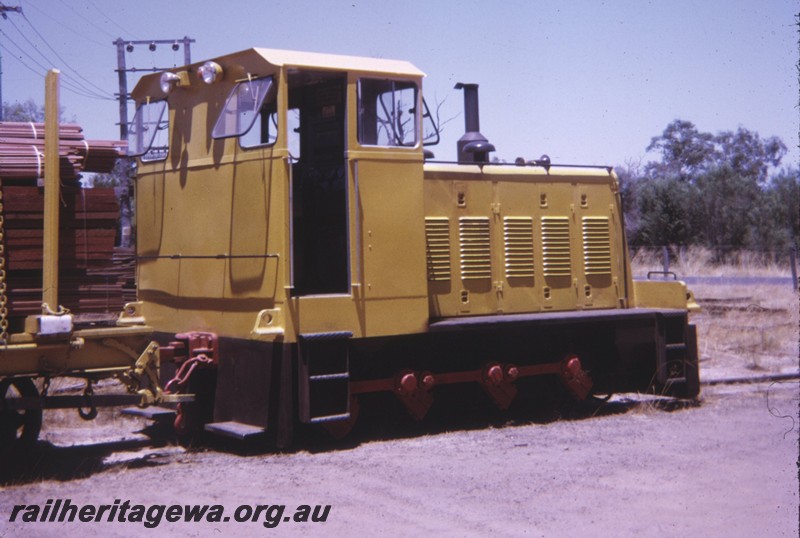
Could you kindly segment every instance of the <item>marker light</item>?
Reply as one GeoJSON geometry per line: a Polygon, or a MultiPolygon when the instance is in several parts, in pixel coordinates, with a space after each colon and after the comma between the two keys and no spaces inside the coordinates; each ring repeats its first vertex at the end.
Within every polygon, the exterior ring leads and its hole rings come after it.
{"type": "Polygon", "coordinates": [[[170,72],[164,72],[160,78],[160,86],[163,93],[168,94],[172,91],[175,87],[180,85],[181,79],[177,74],[170,72]]]}
{"type": "Polygon", "coordinates": [[[198,76],[207,84],[212,84],[221,78],[223,72],[222,68],[218,63],[211,61],[206,61],[198,70],[198,76]]]}

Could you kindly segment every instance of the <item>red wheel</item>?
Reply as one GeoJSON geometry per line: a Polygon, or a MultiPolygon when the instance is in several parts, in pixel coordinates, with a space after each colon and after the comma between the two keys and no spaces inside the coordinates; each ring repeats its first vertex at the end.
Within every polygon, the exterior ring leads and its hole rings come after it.
{"type": "MultiPolygon", "coordinates": [[[[42,421],[42,409],[15,410],[6,408],[4,404],[0,409],[0,448],[26,447],[36,442],[40,432],[42,421]]],[[[0,395],[5,399],[11,397],[39,397],[38,391],[32,380],[28,378],[14,378],[0,380],[0,395]]]]}

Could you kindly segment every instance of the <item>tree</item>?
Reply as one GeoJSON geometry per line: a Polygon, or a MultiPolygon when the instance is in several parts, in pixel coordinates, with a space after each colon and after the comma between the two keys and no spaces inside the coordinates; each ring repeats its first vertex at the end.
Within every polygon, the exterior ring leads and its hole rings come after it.
{"type": "Polygon", "coordinates": [[[634,242],[653,245],[701,243],[714,249],[718,261],[729,252],[743,247],[784,251],[797,237],[797,201],[800,196],[797,170],[786,170],[775,174],[787,150],[779,137],[761,138],[758,133],[740,126],[736,131],[722,131],[715,135],[699,131],[692,122],[676,119],[667,126],[660,136],[652,138],[647,150],[657,152],[660,159],[646,163],[639,177],[629,168],[620,172],[623,193],[630,201],[626,206],[626,218],[634,242]]]}
{"type": "Polygon", "coordinates": [[[698,173],[704,171],[713,157],[715,149],[713,135],[699,131],[692,122],[676,119],[668,125],[660,136],[652,138],[646,150],[659,152],[661,156],[661,161],[657,163],[650,162],[646,168],[647,175],[651,177],[676,177],[684,181],[689,180],[698,173]]]}
{"type": "Polygon", "coordinates": [[[750,236],[748,240],[748,246],[775,252],[786,252],[791,248],[797,248],[800,235],[800,224],[798,220],[800,216],[800,172],[797,168],[782,169],[778,174],[772,177],[761,195],[759,207],[754,211],[754,220],[750,236]]]}
{"type": "Polygon", "coordinates": [[[751,178],[762,184],[767,180],[769,166],[778,167],[787,150],[786,146],[779,138],[774,136],[764,140],[755,132],[739,127],[735,133],[730,131],[720,132],[714,138],[716,149],[714,157],[716,166],[729,166],[734,172],[746,177],[751,178]]]}
{"type": "Polygon", "coordinates": [[[714,134],[699,131],[692,122],[676,119],[668,125],[660,136],[652,138],[646,151],[655,151],[661,154],[661,161],[648,163],[646,170],[648,177],[677,177],[683,180],[694,181],[701,175],[720,167],[727,167],[744,177],[750,178],[759,183],[763,183],[767,180],[770,167],[777,168],[788,149],[778,137],[763,139],[757,133],[740,126],[736,131],[725,131],[714,134]]]}
{"type": "Polygon", "coordinates": [[[618,177],[620,192],[625,220],[625,226],[626,232],[629,237],[634,237],[636,231],[640,225],[639,196],[639,192],[642,185],[643,172],[641,162],[628,159],[624,165],[619,165],[615,167],[615,171],[618,177]]]}
{"type": "Polygon", "coordinates": [[[637,227],[631,237],[633,243],[640,245],[686,245],[692,243],[693,235],[691,213],[691,201],[694,196],[695,187],[675,176],[662,179],[643,179],[638,187],[637,208],[639,218],[637,227]]]}
{"type": "Polygon", "coordinates": [[[40,123],[44,121],[45,114],[44,107],[36,104],[33,99],[29,99],[23,103],[18,102],[10,104],[8,103],[3,103],[3,120],[11,122],[33,122],[40,123]]]}
{"type": "MultiPolygon", "coordinates": [[[[29,122],[40,123],[44,122],[45,116],[45,109],[43,105],[38,105],[31,97],[23,102],[8,103],[6,102],[3,103],[3,121],[14,122],[29,122]]],[[[59,122],[65,123],[64,112],[64,107],[59,107],[59,122]]],[[[75,122],[74,117],[70,122],[75,122]]]]}
{"type": "Polygon", "coordinates": [[[789,168],[783,170],[771,180],[770,190],[774,204],[775,223],[788,231],[793,246],[797,249],[800,238],[800,168],[789,168]]]}
{"type": "Polygon", "coordinates": [[[762,191],[753,179],[734,170],[731,166],[726,164],[713,169],[697,178],[697,195],[694,200],[693,213],[697,222],[701,223],[697,230],[700,239],[708,246],[714,249],[716,261],[721,261],[727,252],[741,248],[746,245],[762,195],[762,191]]]}

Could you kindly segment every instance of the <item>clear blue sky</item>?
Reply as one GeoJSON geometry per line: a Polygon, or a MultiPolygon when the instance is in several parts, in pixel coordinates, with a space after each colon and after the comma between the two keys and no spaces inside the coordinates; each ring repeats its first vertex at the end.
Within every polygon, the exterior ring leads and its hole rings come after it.
{"type": "MultiPolygon", "coordinates": [[[[6,6],[21,5],[26,18],[12,12],[0,24],[3,101],[44,100],[44,68],[58,67],[67,79],[107,99],[81,97],[62,87],[61,100],[68,118],[75,117],[89,138],[117,138],[118,105],[111,98],[117,89],[115,38],[136,40],[193,37],[192,60],[198,61],[254,46],[411,60],[427,74],[424,90],[430,104],[444,99],[443,116],[457,118],[446,125],[444,141],[434,149],[437,158],[454,159],[456,141],[463,129],[462,94],[452,89],[456,82],[480,83],[481,131],[497,146],[497,156],[505,160],[549,154],[553,162],[616,165],[654,157],[645,153],[648,142],[677,117],[694,122],[700,130],[714,133],[743,126],[764,136],[780,136],[790,150],[783,163],[798,164],[798,29],[795,17],[800,8],[796,0],[547,1],[297,0],[266,1],[248,0],[140,0],[123,2],[96,0],[1,0],[6,6]]],[[[129,66],[144,67],[181,65],[183,54],[162,45],[154,54],[141,45],[126,57],[129,66]]]]}

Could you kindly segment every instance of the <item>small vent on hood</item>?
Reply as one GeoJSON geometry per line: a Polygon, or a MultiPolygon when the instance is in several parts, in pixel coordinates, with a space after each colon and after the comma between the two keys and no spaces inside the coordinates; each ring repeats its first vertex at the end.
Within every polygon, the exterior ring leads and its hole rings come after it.
{"type": "Polygon", "coordinates": [[[542,217],[543,264],[544,274],[546,277],[571,276],[570,240],[569,217],[542,217]]]}
{"type": "Polygon", "coordinates": [[[427,274],[429,281],[447,281],[451,279],[450,240],[450,232],[449,219],[445,217],[426,217],[425,221],[426,243],[427,274]]]}
{"type": "Polygon", "coordinates": [[[459,221],[461,276],[462,280],[491,278],[491,252],[490,229],[488,217],[461,217],[459,221]]]}
{"type": "Polygon", "coordinates": [[[507,278],[532,278],[534,274],[533,229],[533,219],[529,217],[504,217],[505,269],[507,278]]]}
{"type": "Polygon", "coordinates": [[[584,217],[582,228],[583,235],[584,269],[586,275],[610,275],[612,270],[610,237],[609,226],[609,219],[606,217],[584,217]]]}

